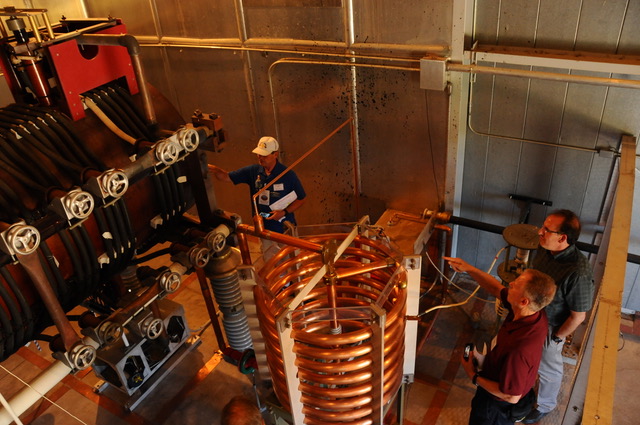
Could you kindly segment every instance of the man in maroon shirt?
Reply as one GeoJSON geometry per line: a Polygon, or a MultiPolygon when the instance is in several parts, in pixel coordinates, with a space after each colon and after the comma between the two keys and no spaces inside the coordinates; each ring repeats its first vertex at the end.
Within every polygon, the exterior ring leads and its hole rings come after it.
{"type": "MultiPolygon", "coordinates": [[[[466,272],[494,297],[499,297],[509,312],[497,336],[496,345],[485,357],[477,353],[462,362],[465,371],[478,388],[472,403],[469,425],[502,425],[513,424],[515,419],[511,412],[526,402],[522,399],[530,392],[535,384],[542,353],[542,349],[548,330],[548,323],[546,315],[542,309],[552,301],[556,290],[556,285],[552,278],[541,272],[531,269],[526,270],[506,288],[497,279],[459,259],[444,257],[456,272],[466,272]]],[[[534,398],[532,394],[528,402],[533,407],[534,398]]]]}

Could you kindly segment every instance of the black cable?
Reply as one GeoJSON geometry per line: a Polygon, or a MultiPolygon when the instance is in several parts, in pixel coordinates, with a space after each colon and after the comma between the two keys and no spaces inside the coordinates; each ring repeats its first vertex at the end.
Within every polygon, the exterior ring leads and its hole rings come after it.
{"type": "Polygon", "coordinates": [[[20,198],[11,187],[2,180],[0,180],[0,188],[7,197],[12,201],[11,205],[16,206],[19,212],[17,216],[24,218],[29,224],[31,221],[31,213],[26,207],[20,198]]]}
{"type": "MultiPolygon", "coordinates": [[[[80,165],[65,158],[66,152],[59,152],[55,143],[45,134],[32,123],[28,123],[28,127],[33,127],[30,132],[31,133],[29,138],[24,138],[25,142],[32,144],[32,147],[42,154],[51,161],[58,165],[57,170],[61,171],[66,170],[70,179],[75,181],[76,185],[80,183],[80,174],[85,169],[84,165],[80,165]]],[[[42,128],[47,128],[47,126],[43,124],[42,128]]]]}
{"type": "Polygon", "coordinates": [[[42,240],[39,246],[40,250],[41,250],[49,269],[53,275],[53,278],[49,280],[57,293],[59,299],[64,307],[70,303],[67,285],[54,256],[53,255],[46,240],[42,240]]]}
{"type": "Polygon", "coordinates": [[[124,91],[125,90],[118,86],[115,88],[110,85],[107,89],[111,94],[112,98],[116,101],[129,117],[133,120],[135,124],[143,133],[146,140],[150,141],[154,141],[153,135],[144,120],[141,112],[136,108],[130,95],[124,91]]]}
{"type": "Polygon", "coordinates": [[[24,173],[16,169],[11,165],[5,159],[0,156],[0,166],[12,177],[23,185],[42,194],[46,193],[46,187],[45,187],[26,177],[24,173]]]}
{"type": "Polygon", "coordinates": [[[26,340],[30,340],[34,331],[34,325],[35,323],[33,313],[31,307],[27,302],[11,273],[4,267],[0,267],[0,273],[13,293],[19,304],[26,321],[25,338],[26,340]]]}
{"type": "Polygon", "coordinates": [[[111,208],[108,207],[103,209],[108,226],[110,230],[111,236],[113,237],[115,262],[114,263],[114,267],[116,270],[119,269],[124,255],[124,251],[123,246],[119,232],[113,216],[113,212],[111,208]]]}
{"type": "Polygon", "coordinates": [[[81,292],[80,293],[80,298],[83,299],[87,296],[92,285],[93,277],[91,263],[86,247],[77,227],[78,226],[69,229],[69,233],[77,249],[84,272],[84,279],[80,283],[81,292]]]}
{"type": "Polygon", "coordinates": [[[90,237],[86,228],[84,225],[81,225],[76,228],[79,228],[79,232],[84,242],[85,247],[88,252],[89,262],[92,272],[92,284],[88,294],[93,293],[93,292],[97,287],[100,280],[100,266],[98,261],[98,257],[90,237]]]}
{"type": "Polygon", "coordinates": [[[9,317],[8,317],[4,308],[0,308],[0,323],[2,326],[0,334],[4,337],[4,344],[0,344],[2,349],[2,353],[0,353],[0,359],[5,360],[4,354],[7,353],[7,357],[14,353],[15,340],[14,339],[14,334],[9,317]]]}
{"type": "Polygon", "coordinates": [[[87,161],[93,163],[95,167],[101,171],[105,171],[107,168],[100,158],[92,151],[88,147],[86,143],[82,140],[80,138],[71,124],[71,120],[59,112],[54,110],[49,110],[47,114],[52,117],[60,128],[61,133],[65,134],[72,145],[79,149],[90,161],[87,161]]]}
{"type": "Polygon", "coordinates": [[[57,151],[64,157],[71,159],[77,164],[87,164],[89,163],[88,159],[80,157],[81,151],[70,149],[70,145],[61,132],[53,119],[42,111],[38,110],[38,109],[26,107],[22,105],[13,104],[8,106],[6,109],[17,114],[22,114],[32,121],[36,121],[38,126],[47,136],[53,143],[57,151]]]}
{"type": "Polygon", "coordinates": [[[168,189],[169,196],[170,200],[170,205],[172,212],[172,217],[176,216],[180,212],[180,207],[178,195],[177,183],[175,180],[175,175],[172,171],[172,167],[170,167],[162,173],[165,184],[168,189]]]}
{"type": "Polygon", "coordinates": [[[9,311],[11,316],[12,332],[14,333],[15,345],[21,345],[24,340],[24,325],[22,315],[20,311],[13,298],[9,294],[4,286],[5,285],[0,285],[0,297],[9,311]]]}
{"type": "Polygon", "coordinates": [[[144,139],[146,138],[144,134],[138,127],[136,124],[129,116],[111,96],[109,93],[104,90],[96,90],[101,99],[107,104],[108,104],[112,111],[122,119],[126,124],[132,133],[131,135],[138,139],[144,139]]]}
{"type": "Polygon", "coordinates": [[[128,135],[135,139],[133,132],[128,126],[123,119],[114,111],[112,109],[98,94],[93,91],[85,94],[85,96],[92,100],[105,115],[121,130],[128,135]]]}
{"type": "Polygon", "coordinates": [[[154,185],[155,191],[156,197],[157,195],[159,205],[161,209],[161,215],[164,221],[168,219],[167,206],[164,194],[163,189],[159,176],[155,174],[150,177],[154,185]]]}
{"type": "Polygon", "coordinates": [[[181,213],[185,210],[186,205],[186,201],[182,187],[178,180],[177,165],[174,165],[169,168],[170,172],[169,178],[172,184],[172,186],[176,194],[176,199],[178,211],[181,213]]]}
{"type": "Polygon", "coordinates": [[[131,108],[135,116],[137,121],[141,122],[143,127],[145,128],[145,132],[148,136],[148,140],[152,142],[156,141],[156,137],[153,137],[153,133],[149,126],[146,118],[142,111],[137,107],[136,107],[131,94],[119,85],[116,85],[112,87],[119,95],[125,104],[131,105],[131,108]]]}
{"type": "Polygon", "coordinates": [[[24,154],[24,148],[22,144],[12,132],[0,128],[0,134],[3,138],[0,138],[0,145],[2,153],[6,158],[9,163],[16,164],[25,174],[29,174],[31,176],[41,185],[46,186],[49,184],[50,179],[47,175],[48,171],[42,167],[37,167],[33,160],[30,160],[29,156],[24,154]]]}
{"type": "Polygon", "coordinates": [[[126,230],[126,233],[130,242],[131,247],[136,248],[136,236],[129,215],[127,206],[123,198],[120,198],[116,203],[115,201],[115,206],[119,208],[126,230]]]}
{"type": "MultiPolygon", "coordinates": [[[[79,257],[76,249],[73,245],[69,236],[66,229],[58,233],[65,247],[73,265],[74,273],[76,277],[76,281],[80,283],[85,282],[85,273],[81,261],[79,257]]],[[[73,295],[74,295],[78,288],[74,288],[73,295]]]]}
{"type": "Polygon", "coordinates": [[[109,268],[110,270],[113,266],[115,258],[115,249],[113,245],[112,237],[108,237],[111,233],[107,225],[106,220],[102,206],[98,208],[94,209],[94,215],[107,255],[109,258],[109,268]]]}
{"type": "MultiPolygon", "coordinates": [[[[37,140],[21,126],[12,126],[11,129],[15,131],[24,141],[24,143],[17,143],[16,149],[20,149],[21,153],[31,164],[30,170],[39,166],[45,174],[47,178],[46,186],[56,186],[63,187],[62,183],[59,180],[47,167],[41,166],[44,162],[45,158],[44,156],[38,157],[37,152],[32,149],[26,149],[26,142],[27,142],[33,145],[37,145],[37,140]]],[[[0,121],[1,126],[2,121],[0,121]]]]}

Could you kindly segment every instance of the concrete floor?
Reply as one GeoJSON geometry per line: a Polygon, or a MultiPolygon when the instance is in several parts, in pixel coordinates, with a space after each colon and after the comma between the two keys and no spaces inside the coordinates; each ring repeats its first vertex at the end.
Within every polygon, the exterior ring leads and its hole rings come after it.
{"type": "MultiPolygon", "coordinates": [[[[131,413],[122,407],[122,394],[114,389],[98,395],[94,390],[100,380],[89,370],[66,378],[33,407],[21,417],[22,423],[38,425],[58,424],[137,425],[151,425],[172,424],[201,425],[218,424],[222,407],[235,395],[242,394],[253,397],[254,393],[250,379],[221,358],[212,329],[208,327],[202,331],[200,342],[154,391],[131,413]]],[[[434,325],[419,351],[415,380],[408,388],[407,408],[405,412],[405,425],[457,425],[467,423],[470,403],[475,389],[459,365],[460,352],[466,342],[482,343],[489,340],[496,325],[493,304],[474,300],[464,306],[447,309],[424,316],[421,324],[423,336],[434,325]]],[[[638,423],[634,398],[635,383],[640,376],[640,336],[625,333],[620,342],[614,421],[615,425],[634,425],[638,423]]],[[[1,364],[0,377],[0,393],[8,399],[24,385],[13,376],[28,382],[53,361],[48,349],[31,344],[1,364]]],[[[171,297],[185,306],[190,327],[197,330],[205,325],[208,319],[197,280],[193,277],[186,279],[181,289],[171,297]]],[[[544,419],[541,424],[548,425],[561,423],[561,410],[544,419]]],[[[467,297],[464,293],[451,291],[451,301],[459,301],[467,297]]],[[[569,362],[566,366],[566,374],[572,374],[574,368],[569,362]]],[[[568,391],[567,384],[561,396],[565,401],[568,391]]]]}

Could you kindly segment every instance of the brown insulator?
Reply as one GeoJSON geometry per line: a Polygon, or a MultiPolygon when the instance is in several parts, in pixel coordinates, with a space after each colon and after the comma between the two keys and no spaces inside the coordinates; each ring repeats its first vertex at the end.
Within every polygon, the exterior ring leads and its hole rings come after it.
{"type": "Polygon", "coordinates": [[[399,256],[383,243],[358,236],[353,244],[337,259],[327,266],[328,272],[293,310],[290,304],[324,265],[322,255],[314,247],[332,239],[343,240],[347,235],[332,234],[309,238],[314,250],[305,250],[302,243],[284,248],[261,269],[260,274],[265,284],[256,286],[254,294],[275,393],[283,405],[288,408],[290,403],[276,319],[289,312],[292,338],[304,416],[307,424],[372,424],[372,414],[383,407],[373,405],[374,391],[382,389],[384,404],[389,403],[401,384],[403,369],[405,314],[406,307],[405,274],[401,272],[393,276],[399,266],[399,256]],[[382,353],[382,382],[375,382],[374,355],[380,355],[380,349],[376,345],[371,305],[376,304],[385,311],[384,346],[382,353]]]}

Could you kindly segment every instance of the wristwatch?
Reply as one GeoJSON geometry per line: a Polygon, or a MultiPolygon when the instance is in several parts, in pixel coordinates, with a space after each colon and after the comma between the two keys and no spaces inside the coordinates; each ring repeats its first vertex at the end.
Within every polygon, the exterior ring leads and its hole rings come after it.
{"type": "Polygon", "coordinates": [[[476,372],[472,378],[472,383],[476,386],[478,386],[479,385],[477,381],[479,374],[476,372]]]}
{"type": "Polygon", "coordinates": [[[557,335],[553,334],[551,338],[555,343],[560,343],[564,340],[563,339],[558,337],[557,335]]]}

